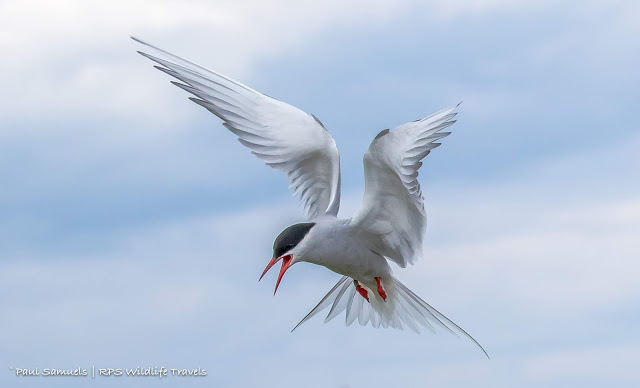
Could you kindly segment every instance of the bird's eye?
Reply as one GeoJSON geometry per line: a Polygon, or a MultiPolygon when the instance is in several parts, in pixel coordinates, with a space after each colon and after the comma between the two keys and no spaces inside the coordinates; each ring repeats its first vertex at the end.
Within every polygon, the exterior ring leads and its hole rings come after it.
{"type": "Polygon", "coordinates": [[[287,244],[285,247],[286,250],[292,249],[294,247],[293,244],[287,244]]]}

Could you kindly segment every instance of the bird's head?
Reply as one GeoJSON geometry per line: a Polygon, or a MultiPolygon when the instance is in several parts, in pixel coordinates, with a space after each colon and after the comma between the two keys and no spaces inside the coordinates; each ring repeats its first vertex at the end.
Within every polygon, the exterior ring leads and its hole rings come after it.
{"type": "Polygon", "coordinates": [[[292,225],[283,230],[277,237],[274,242],[273,249],[273,256],[260,277],[260,280],[278,261],[282,260],[282,265],[277,280],[274,293],[274,296],[284,274],[290,266],[299,260],[300,248],[299,250],[300,243],[308,234],[311,229],[316,223],[301,223],[292,225]]]}

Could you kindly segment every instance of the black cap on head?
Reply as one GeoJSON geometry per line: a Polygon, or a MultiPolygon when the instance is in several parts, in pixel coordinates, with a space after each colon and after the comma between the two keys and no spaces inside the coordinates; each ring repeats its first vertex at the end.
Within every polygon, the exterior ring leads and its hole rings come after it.
{"type": "Polygon", "coordinates": [[[306,236],[315,223],[310,222],[308,223],[302,223],[291,225],[281,232],[275,240],[273,247],[274,254],[273,258],[278,258],[297,246],[300,241],[306,236]]]}

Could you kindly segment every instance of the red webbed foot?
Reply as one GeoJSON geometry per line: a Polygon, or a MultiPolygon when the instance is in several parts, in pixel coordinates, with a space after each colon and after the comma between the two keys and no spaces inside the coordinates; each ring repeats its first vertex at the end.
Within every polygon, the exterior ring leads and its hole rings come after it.
{"type": "Polygon", "coordinates": [[[386,291],[385,291],[383,286],[381,282],[381,278],[379,277],[375,277],[375,279],[377,283],[377,291],[380,296],[386,301],[387,297],[386,291]]]}
{"type": "Polygon", "coordinates": [[[360,285],[358,281],[354,279],[354,282],[357,292],[364,298],[369,302],[369,300],[368,293],[366,289],[360,285]]]}

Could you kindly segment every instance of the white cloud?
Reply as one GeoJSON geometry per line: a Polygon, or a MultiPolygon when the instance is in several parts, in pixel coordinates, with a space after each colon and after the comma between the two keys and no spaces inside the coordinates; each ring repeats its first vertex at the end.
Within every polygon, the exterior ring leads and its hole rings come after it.
{"type": "Polygon", "coordinates": [[[594,380],[598,382],[610,381],[614,377],[628,384],[640,384],[640,371],[637,366],[637,361],[640,357],[640,346],[633,344],[629,345],[598,348],[591,346],[576,350],[564,351],[533,358],[526,364],[526,372],[538,379],[565,379],[580,376],[585,380],[594,380]]]}
{"type": "Polygon", "coordinates": [[[39,116],[82,118],[142,117],[155,123],[182,119],[188,111],[185,104],[167,110],[169,104],[177,99],[165,98],[169,93],[180,95],[159,80],[163,77],[149,69],[151,65],[134,53],[140,46],[127,39],[131,34],[155,42],[163,47],[239,79],[248,79],[257,59],[283,54],[303,44],[311,37],[336,25],[373,23],[390,18],[407,4],[402,2],[358,2],[322,4],[284,0],[276,2],[247,1],[241,2],[224,1],[160,2],[134,1],[95,2],[65,1],[53,3],[45,1],[24,2],[16,0],[0,2],[0,51],[11,60],[0,63],[0,71],[9,76],[2,90],[3,109],[0,113],[6,118],[20,117],[36,108],[39,116]]]}
{"type": "MultiPolygon", "coordinates": [[[[501,10],[510,3],[503,0],[475,1],[441,1],[425,3],[412,1],[332,1],[320,3],[285,0],[265,2],[252,0],[248,1],[157,1],[151,2],[142,0],[101,2],[63,1],[56,2],[5,0],[0,3],[0,50],[7,59],[0,64],[0,72],[6,75],[0,97],[3,107],[0,114],[4,119],[17,118],[35,110],[40,117],[57,118],[125,118],[129,120],[151,120],[154,124],[176,122],[187,117],[186,104],[174,104],[180,94],[160,82],[162,76],[151,71],[147,62],[133,54],[139,46],[128,40],[129,34],[148,40],[176,53],[238,79],[250,81],[255,66],[262,59],[280,56],[309,44],[323,34],[338,28],[346,31],[363,28],[390,27],[396,18],[409,12],[422,13],[432,23],[455,23],[455,18],[471,13],[501,10]]],[[[510,10],[517,12],[527,7],[538,6],[536,2],[519,3],[510,10]]]]}
{"type": "Polygon", "coordinates": [[[640,231],[640,187],[634,183],[634,169],[622,169],[620,165],[637,165],[639,161],[636,151],[640,140],[637,136],[608,150],[601,150],[597,158],[590,152],[549,160],[530,170],[521,169],[516,179],[473,187],[446,186],[436,191],[427,189],[427,206],[431,217],[424,260],[409,274],[413,280],[426,279],[430,290],[447,295],[447,299],[478,305],[488,300],[499,300],[503,307],[526,313],[529,309],[547,314],[557,313],[570,317],[590,317],[595,319],[606,311],[619,308],[640,298],[640,286],[635,275],[640,269],[640,245],[636,244],[640,231]],[[622,192],[619,181],[629,182],[622,192]]]}

